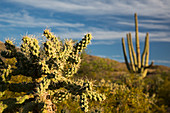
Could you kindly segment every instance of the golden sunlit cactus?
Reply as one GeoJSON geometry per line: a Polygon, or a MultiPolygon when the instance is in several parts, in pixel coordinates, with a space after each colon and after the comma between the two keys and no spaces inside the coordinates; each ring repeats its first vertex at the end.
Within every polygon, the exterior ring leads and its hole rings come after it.
{"type": "Polygon", "coordinates": [[[135,29],[136,33],[135,31],[136,41],[136,54],[135,52],[132,41],[132,38],[131,33],[128,33],[127,36],[128,48],[129,52],[130,64],[128,62],[126,50],[124,38],[122,38],[122,43],[124,56],[125,62],[127,67],[130,72],[137,73],[141,74],[140,77],[142,80],[147,74],[147,69],[153,65],[153,61],[150,65],[148,65],[149,59],[149,33],[146,34],[145,42],[145,46],[141,57],[140,52],[140,45],[139,41],[138,24],[137,15],[135,12],[135,29]]]}
{"type": "MultiPolygon", "coordinates": [[[[23,42],[21,45],[20,50],[17,50],[14,44],[10,40],[6,40],[5,44],[7,51],[1,52],[1,55],[6,58],[16,58],[17,62],[15,71],[11,69],[10,65],[2,70],[2,74],[0,83],[12,85],[10,80],[8,78],[9,76],[13,76],[13,74],[21,74],[26,77],[31,77],[33,82],[29,84],[26,83],[16,84],[12,87],[14,92],[19,89],[22,90],[21,84],[25,90],[29,88],[28,84],[32,89],[28,92],[25,92],[23,95],[16,97],[16,101],[13,106],[20,106],[23,108],[23,112],[30,112],[30,111],[54,113],[57,109],[56,104],[65,100],[72,96],[76,97],[78,96],[82,98],[79,98],[81,108],[84,112],[88,112],[88,101],[91,100],[100,101],[105,100],[105,95],[97,92],[93,90],[93,86],[92,82],[80,79],[76,81],[70,78],[75,74],[80,66],[81,58],[80,59],[82,50],[86,48],[92,38],[91,34],[86,34],[82,40],[76,44],[73,40],[69,40],[67,39],[63,41],[59,40],[59,38],[54,35],[50,31],[46,29],[43,34],[46,38],[45,42],[40,46],[38,41],[35,37],[24,36],[22,40],[23,42]]],[[[0,99],[0,109],[2,106],[5,111],[3,112],[8,112],[9,108],[5,109],[6,105],[1,103],[0,99]]],[[[0,60],[1,66],[4,63],[0,60]]],[[[11,106],[10,104],[6,106],[11,106]]],[[[0,94],[2,93],[0,90],[0,94]]]]}

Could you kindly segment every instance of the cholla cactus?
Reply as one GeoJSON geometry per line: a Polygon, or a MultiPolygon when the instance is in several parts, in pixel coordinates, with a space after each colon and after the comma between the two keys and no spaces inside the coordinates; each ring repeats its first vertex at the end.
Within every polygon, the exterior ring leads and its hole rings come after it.
{"type": "Polygon", "coordinates": [[[2,113],[4,110],[5,109],[8,107],[5,103],[4,105],[3,102],[0,102],[0,112],[2,113]]]}
{"type": "Polygon", "coordinates": [[[15,47],[15,46],[11,40],[6,40],[5,42],[5,46],[7,50],[8,51],[2,51],[1,54],[3,56],[6,58],[10,58],[15,57],[15,55],[17,51],[15,47]]]}
{"type": "Polygon", "coordinates": [[[56,93],[54,94],[52,99],[53,103],[59,103],[63,101],[68,99],[71,95],[69,92],[61,90],[61,91],[54,92],[56,93]]]}
{"type": "Polygon", "coordinates": [[[5,64],[1,58],[0,59],[0,68],[2,68],[5,64]]]}
{"type": "MultiPolygon", "coordinates": [[[[27,92],[27,94],[16,98],[17,102],[15,104],[23,106],[23,110],[28,111],[35,110],[43,112],[47,112],[54,113],[57,109],[55,106],[55,104],[66,100],[71,97],[75,97],[77,96],[81,97],[79,101],[80,101],[80,105],[83,111],[86,112],[88,111],[88,99],[99,101],[105,100],[105,95],[99,93],[93,90],[93,85],[91,81],[87,81],[79,79],[80,80],[74,80],[70,78],[76,73],[80,65],[81,60],[80,58],[80,54],[84,48],[86,48],[92,38],[91,34],[85,35],[83,39],[79,43],[75,44],[73,40],[64,40],[64,43],[61,41],[48,30],[47,29],[43,31],[46,38],[46,41],[40,47],[37,39],[26,36],[23,37],[21,46],[20,50],[17,51],[14,44],[8,39],[5,43],[7,51],[2,52],[2,56],[6,57],[11,58],[15,57],[17,61],[15,73],[22,74],[26,76],[32,77],[33,82],[34,86],[34,90],[27,92]],[[82,104],[82,99],[84,101],[82,104]]],[[[11,81],[6,81],[9,83],[11,81]]]]}
{"type": "Polygon", "coordinates": [[[88,106],[89,108],[88,103],[88,102],[86,94],[83,93],[81,96],[81,98],[80,105],[82,110],[86,112],[88,112],[88,106]]]}

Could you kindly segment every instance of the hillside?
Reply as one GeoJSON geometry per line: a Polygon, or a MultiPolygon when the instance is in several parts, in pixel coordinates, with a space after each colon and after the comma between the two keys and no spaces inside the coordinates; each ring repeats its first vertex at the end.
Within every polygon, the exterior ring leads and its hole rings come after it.
{"type": "MultiPolygon", "coordinates": [[[[126,67],[125,63],[121,63],[117,61],[107,58],[103,58],[86,54],[82,54],[82,60],[80,68],[78,72],[75,77],[81,77],[90,79],[101,80],[103,78],[107,80],[109,79],[114,80],[118,78],[122,75],[129,74],[129,73],[126,67]]],[[[154,65],[148,72],[148,76],[159,74],[169,74],[170,72],[170,67],[168,67],[160,65],[154,65]]],[[[5,46],[3,42],[0,41],[0,51],[5,50],[5,46]]],[[[2,58],[4,61],[5,59],[1,57],[1,55],[0,54],[0,58],[2,58]]]]}
{"type": "MultiPolygon", "coordinates": [[[[0,41],[0,51],[5,50],[5,46],[3,42],[0,41]]],[[[3,59],[0,53],[0,59],[1,57],[4,61],[4,57],[3,59]]]]}
{"type": "Polygon", "coordinates": [[[5,48],[5,47],[4,43],[0,41],[0,51],[4,50],[5,48]]]}
{"type": "MultiPolygon", "coordinates": [[[[118,78],[122,75],[126,74],[130,74],[127,69],[125,63],[121,63],[117,61],[106,58],[103,58],[95,56],[85,54],[83,57],[82,62],[80,68],[78,72],[78,76],[84,76],[88,78],[99,79],[103,79],[101,78],[108,79],[114,79],[118,78]]],[[[161,65],[155,65],[148,70],[148,77],[160,74],[170,74],[170,67],[165,66],[161,65]]]]}
{"type": "MultiPolygon", "coordinates": [[[[93,112],[94,108],[91,106],[97,106],[95,109],[107,112],[115,112],[118,108],[123,111],[130,110],[138,111],[142,104],[142,108],[152,105],[151,103],[155,103],[154,107],[153,107],[152,111],[159,111],[163,112],[167,111],[169,112],[170,101],[169,94],[170,88],[169,90],[170,81],[169,83],[170,77],[170,67],[156,65],[149,69],[147,77],[142,81],[138,80],[133,76],[125,76],[134,74],[129,73],[126,67],[125,63],[121,63],[117,61],[111,59],[105,58],[89,55],[83,52],[82,56],[82,61],[79,69],[77,74],[75,74],[74,78],[70,78],[69,81],[73,81],[75,85],[69,84],[73,82],[62,82],[56,86],[64,85],[64,88],[68,88],[75,86],[77,89],[76,83],[83,82],[79,80],[86,81],[81,85],[77,86],[80,87],[80,91],[84,93],[83,89],[89,92],[93,90],[84,89],[87,79],[91,81],[90,83],[88,80],[88,84],[93,84],[94,82],[95,89],[93,94],[98,94],[98,92],[103,93],[108,97],[104,102],[100,104],[95,102],[94,103],[89,101],[89,107],[93,112]],[[140,106],[136,104],[136,101],[139,101],[140,106]],[[135,100],[135,104],[131,106],[131,103],[134,103],[135,100]],[[156,97],[151,96],[156,94],[156,97]],[[143,100],[148,100],[144,103],[143,100]],[[149,98],[147,94],[150,94],[149,98]],[[119,106],[123,106],[120,109],[119,106]],[[125,106],[129,106],[128,108],[125,106]],[[155,98],[157,102],[155,100],[154,102],[155,98]],[[67,86],[68,83],[68,87],[67,86]]],[[[33,91],[35,86],[33,81],[31,77],[32,77],[33,73],[27,76],[20,74],[19,75],[14,73],[15,74],[11,76],[9,84],[4,83],[6,82],[1,82],[0,86],[1,92],[1,101],[6,102],[7,105],[11,105],[8,103],[16,100],[9,100],[12,99],[17,98],[24,95],[29,91],[33,91]]],[[[73,101],[71,100],[63,101],[62,105],[61,103],[56,104],[58,111],[63,111],[63,109],[69,110],[75,112],[80,112],[80,109],[77,109],[79,105],[77,101],[70,105],[73,101]],[[64,109],[63,106],[68,106],[64,109]]],[[[16,63],[14,59],[2,59],[7,64],[12,64],[13,68],[16,73],[14,64],[16,63]]],[[[6,50],[5,49],[4,43],[0,42],[0,51],[6,50]]],[[[6,108],[2,108],[7,111],[15,108],[10,107],[6,108]]],[[[31,70],[28,67],[24,69],[27,69],[31,70]]],[[[5,74],[0,75],[3,77],[5,74]]],[[[41,80],[40,78],[35,81],[41,80]]],[[[40,82],[40,85],[44,82],[40,82]]],[[[53,89],[53,86],[49,87],[53,89]]],[[[13,105],[15,107],[15,101],[13,105]]],[[[21,110],[25,107],[21,108],[21,110]]],[[[72,90],[75,91],[75,89],[72,90]]],[[[3,71],[4,72],[7,70],[3,71]]]]}

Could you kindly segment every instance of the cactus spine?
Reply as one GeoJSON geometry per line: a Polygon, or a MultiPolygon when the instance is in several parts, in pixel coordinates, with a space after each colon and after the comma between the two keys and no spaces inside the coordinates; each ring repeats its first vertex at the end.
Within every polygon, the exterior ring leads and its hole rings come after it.
{"type": "Polygon", "coordinates": [[[126,65],[129,71],[134,73],[138,73],[142,76],[139,77],[142,79],[147,75],[147,70],[148,72],[147,68],[151,67],[153,65],[153,61],[150,65],[148,65],[149,59],[149,33],[146,33],[145,42],[145,44],[144,49],[141,57],[140,52],[140,46],[139,39],[138,26],[138,22],[137,15],[135,12],[135,29],[136,49],[136,53],[135,53],[132,41],[132,38],[131,33],[128,33],[127,36],[128,48],[129,52],[130,64],[128,62],[126,50],[124,38],[122,38],[122,40],[123,52],[126,65]]]}

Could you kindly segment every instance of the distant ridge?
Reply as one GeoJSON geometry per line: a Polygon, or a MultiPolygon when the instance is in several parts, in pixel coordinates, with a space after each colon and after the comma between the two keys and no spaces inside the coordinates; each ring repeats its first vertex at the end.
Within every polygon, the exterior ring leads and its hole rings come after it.
{"type": "MultiPolygon", "coordinates": [[[[129,73],[126,67],[125,63],[121,63],[117,61],[107,58],[103,58],[96,56],[85,54],[83,54],[82,60],[80,68],[78,72],[78,75],[81,77],[86,76],[87,78],[100,79],[104,78],[108,78],[108,79],[113,77],[115,78],[120,76],[121,75],[127,74],[129,73]],[[97,77],[92,77],[92,75],[95,76],[97,77]]],[[[170,73],[170,67],[165,66],[161,65],[155,65],[148,71],[148,75],[152,75],[164,73],[170,73]]],[[[6,50],[5,47],[4,43],[0,41],[0,53],[2,50],[6,50]]],[[[0,58],[2,58],[2,60],[6,60],[1,56],[0,54],[0,58]]]]}
{"type": "Polygon", "coordinates": [[[5,50],[5,46],[3,42],[0,41],[0,51],[5,50]]]}
{"type": "MultiPolygon", "coordinates": [[[[0,52],[3,50],[6,50],[4,43],[0,41],[0,52]]],[[[2,57],[0,53],[0,58],[4,61],[6,59],[2,57]]]]}

